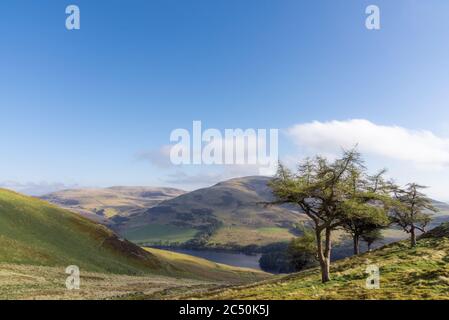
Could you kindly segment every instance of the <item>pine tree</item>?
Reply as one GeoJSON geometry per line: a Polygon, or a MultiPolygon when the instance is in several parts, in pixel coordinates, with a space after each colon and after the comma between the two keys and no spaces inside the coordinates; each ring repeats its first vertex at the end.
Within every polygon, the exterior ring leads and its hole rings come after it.
{"type": "Polygon", "coordinates": [[[354,150],[343,152],[342,157],[331,162],[324,158],[319,156],[312,159],[307,159],[300,165],[296,174],[294,174],[289,170],[280,164],[276,176],[270,184],[276,199],[275,203],[293,203],[299,206],[302,212],[310,218],[316,241],[316,254],[321,270],[322,283],[330,281],[330,270],[332,243],[331,233],[342,225],[342,219],[345,215],[344,211],[345,207],[344,203],[348,200],[348,186],[347,182],[350,177],[352,168],[357,168],[361,167],[362,163],[360,154],[354,150]]]}
{"type": "Polygon", "coordinates": [[[412,248],[416,246],[416,235],[417,231],[425,232],[425,228],[431,220],[430,212],[437,212],[437,209],[432,204],[432,200],[420,191],[427,187],[414,183],[409,183],[404,189],[398,188],[394,191],[396,199],[401,203],[392,210],[392,221],[401,227],[406,232],[410,235],[410,240],[412,248]]]}

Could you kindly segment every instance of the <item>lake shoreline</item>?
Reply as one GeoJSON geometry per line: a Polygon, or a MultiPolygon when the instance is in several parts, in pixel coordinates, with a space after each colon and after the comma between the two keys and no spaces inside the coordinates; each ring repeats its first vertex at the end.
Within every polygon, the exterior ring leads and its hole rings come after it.
{"type": "Polygon", "coordinates": [[[262,254],[260,253],[248,253],[235,250],[228,250],[220,248],[185,248],[169,246],[153,246],[148,247],[159,249],[195,256],[201,258],[218,263],[224,264],[237,267],[248,268],[263,271],[260,266],[259,261],[262,254]]]}

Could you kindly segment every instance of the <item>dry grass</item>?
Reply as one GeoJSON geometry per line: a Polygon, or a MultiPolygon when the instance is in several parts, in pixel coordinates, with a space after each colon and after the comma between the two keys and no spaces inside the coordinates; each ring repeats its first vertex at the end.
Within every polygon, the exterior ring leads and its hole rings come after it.
{"type": "Polygon", "coordinates": [[[52,267],[0,264],[0,299],[95,299],[147,299],[168,297],[174,292],[178,294],[189,292],[198,292],[202,290],[220,287],[220,282],[212,282],[154,275],[142,276],[134,276],[118,275],[81,271],[81,284],[79,290],[68,290],[65,285],[67,275],[64,267],[52,267]]]}

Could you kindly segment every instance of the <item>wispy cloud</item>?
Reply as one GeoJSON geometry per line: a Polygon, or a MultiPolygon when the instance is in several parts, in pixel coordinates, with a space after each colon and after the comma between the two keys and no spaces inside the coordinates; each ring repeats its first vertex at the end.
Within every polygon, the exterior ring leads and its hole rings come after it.
{"type": "Polygon", "coordinates": [[[440,137],[429,131],[423,130],[412,130],[397,126],[392,126],[378,125],[363,119],[355,119],[346,121],[313,122],[295,125],[287,131],[290,138],[300,147],[316,152],[327,154],[337,154],[343,148],[351,148],[357,144],[359,149],[363,153],[403,161],[417,165],[423,165],[433,167],[442,167],[449,166],[449,138],[444,137],[440,137]]]}
{"type": "Polygon", "coordinates": [[[148,150],[150,151],[139,152],[135,157],[139,160],[143,160],[148,161],[155,166],[161,168],[168,168],[172,166],[172,164],[170,160],[170,151],[172,146],[170,145],[165,145],[158,149],[148,150]]]}
{"type": "Polygon", "coordinates": [[[238,177],[259,175],[259,167],[256,165],[232,165],[228,166],[215,166],[201,167],[202,169],[198,172],[187,172],[180,169],[173,173],[167,175],[163,180],[163,182],[171,185],[180,185],[188,189],[192,189],[209,186],[217,183],[226,180],[238,177]]]}
{"type": "MultiPolygon", "coordinates": [[[[138,153],[136,156],[137,160],[147,161],[156,167],[160,169],[160,173],[164,173],[158,180],[165,185],[175,186],[190,190],[210,186],[224,180],[245,176],[260,175],[261,166],[257,164],[252,165],[246,164],[226,164],[219,165],[215,164],[209,165],[205,164],[197,165],[190,164],[184,165],[175,165],[170,162],[170,151],[173,145],[165,145],[157,149],[138,153]]],[[[245,145],[245,152],[248,152],[248,147],[245,145]]],[[[199,153],[201,156],[201,149],[199,153]]]]}

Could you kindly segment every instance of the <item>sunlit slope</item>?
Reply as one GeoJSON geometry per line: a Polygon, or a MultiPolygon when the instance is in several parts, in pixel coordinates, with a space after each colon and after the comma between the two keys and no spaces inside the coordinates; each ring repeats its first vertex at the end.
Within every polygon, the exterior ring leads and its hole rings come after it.
{"type": "Polygon", "coordinates": [[[141,213],[131,215],[118,231],[126,238],[140,244],[151,244],[160,241],[164,243],[185,242],[194,238],[206,246],[233,246],[264,245],[276,242],[287,241],[294,237],[292,233],[292,227],[297,223],[306,219],[304,215],[299,215],[285,207],[275,206],[267,206],[263,204],[274,200],[272,192],[267,184],[271,179],[267,177],[253,176],[228,180],[209,187],[193,191],[163,202],[141,213]],[[155,234],[161,234],[157,238],[155,234]]]}
{"type": "Polygon", "coordinates": [[[318,269],[312,269],[296,274],[270,280],[256,284],[211,292],[195,297],[210,299],[449,299],[449,224],[444,224],[421,237],[416,248],[410,249],[407,241],[391,244],[373,252],[335,262],[332,268],[332,281],[326,284],[321,283],[318,269]],[[368,264],[377,264],[380,269],[380,289],[367,289],[365,271],[368,264]]]}
{"type": "Polygon", "coordinates": [[[9,191],[0,189],[0,272],[6,264],[13,269],[17,266],[41,266],[58,267],[64,270],[66,266],[77,265],[83,271],[132,275],[154,275],[209,281],[217,281],[229,283],[238,283],[267,277],[263,273],[250,270],[228,267],[185,255],[180,260],[178,255],[157,250],[157,255],[145,250],[125,240],[120,239],[111,231],[104,226],[95,223],[74,213],[54,206],[44,201],[9,191]],[[180,261],[190,261],[185,263],[180,261]]]}
{"type": "Polygon", "coordinates": [[[121,241],[109,229],[70,212],[49,204],[47,202],[9,191],[0,189],[0,263],[24,264],[54,266],[61,266],[76,265],[83,269],[92,271],[134,274],[152,272],[164,272],[164,265],[156,258],[142,249],[126,241],[121,241]]]}

